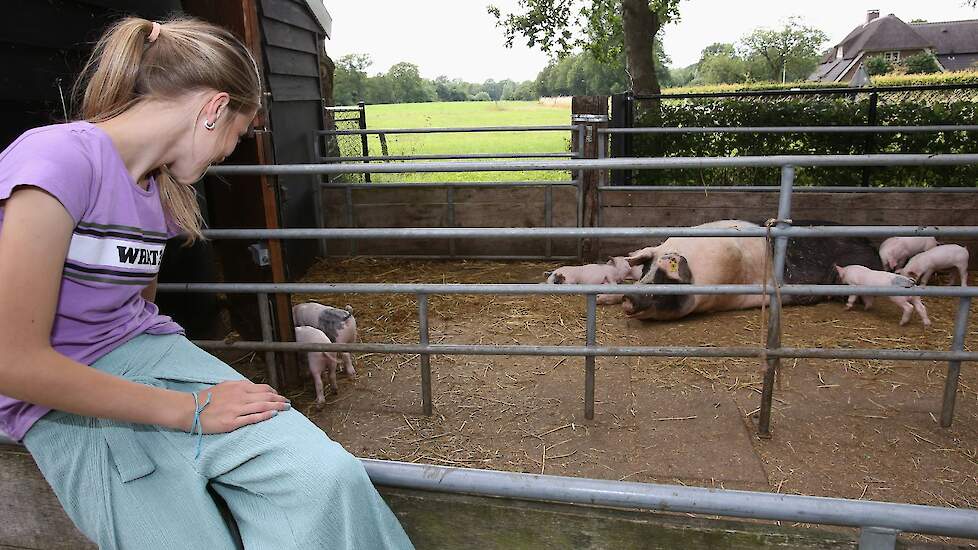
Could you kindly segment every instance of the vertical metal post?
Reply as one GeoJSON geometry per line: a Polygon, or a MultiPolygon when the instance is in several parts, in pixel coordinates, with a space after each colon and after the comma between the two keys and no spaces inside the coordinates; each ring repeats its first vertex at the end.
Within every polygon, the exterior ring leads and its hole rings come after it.
{"type": "MultiPolygon", "coordinates": [[[[431,378],[430,355],[423,352],[420,357],[423,413],[430,417],[433,411],[431,385],[431,378]]],[[[424,346],[429,345],[428,308],[428,296],[425,294],[417,294],[419,317],[419,343],[424,346]]]]}
{"type": "MultiPolygon", "coordinates": [[[[585,357],[585,418],[591,421],[594,417],[595,385],[595,356],[591,355],[585,357]]],[[[586,296],[587,304],[586,337],[586,346],[590,348],[595,346],[596,325],[596,294],[589,294],[586,296]]]]}
{"type": "MultiPolygon", "coordinates": [[[[352,228],[356,227],[353,196],[353,188],[348,184],[344,189],[346,206],[347,222],[347,227],[352,228]]],[[[357,256],[357,244],[356,240],[351,238],[349,242],[349,256],[357,256]]]]}
{"type": "MultiPolygon", "coordinates": [[[[357,103],[359,110],[358,124],[360,130],[367,130],[367,125],[365,107],[365,102],[361,101],[357,103]]],[[[361,139],[362,157],[369,157],[368,136],[365,134],[361,134],[361,139]]],[[[367,171],[364,175],[364,179],[366,183],[371,183],[371,174],[367,171]]],[[[369,160],[364,160],[364,163],[369,163],[369,160]]]]}
{"type": "MultiPolygon", "coordinates": [[[[780,357],[768,357],[763,382],[758,431],[760,437],[771,437],[769,431],[774,382],[777,370],[780,366],[780,357]]],[[[791,209],[791,202],[795,171],[794,166],[783,166],[781,172],[781,184],[779,198],[778,216],[775,227],[779,228],[788,228],[791,209]]],[[[769,302],[768,330],[766,346],[766,351],[781,348],[781,305],[779,301],[772,298],[769,302]]],[[[773,284],[778,287],[782,286],[784,281],[784,270],[788,240],[788,237],[780,236],[774,239],[773,284]]]]}
{"type": "Polygon", "coordinates": [[[894,550],[896,547],[898,531],[893,529],[877,527],[864,527],[860,529],[859,550],[894,550]]]}
{"type": "MultiPolygon", "coordinates": [[[[455,215],[455,187],[450,185],[447,189],[447,203],[446,222],[449,228],[453,228],[456,226],[455,215]]],[[[449,257],[454,259],[456,256],[456,240],[453,238],[449,238],[449,257]]]]}
{"type": "MultiPolygon", "coordinates": [[[[545,196],[544,204],[545,208],[544,216],[545,218],[545,226],[548,228],[553,227],[553,186],[548,184],[544,188],[545,196]]],[[[552,239],[547,236],[545,247],[545,257],[549,260],[552,256],[552,239]]]]}
{"type": "MultiPolygon", "coordinates": [[[[577,183],[576,189],[577,193],[578,221],[577,227],[584,227],[584,178],[582,169],[571,173],[577,183]]],[[[575,158],[584,158],[584,145],[585,141],[584,136],[585,129],[583,124],[578,124],[572,120],[573,123],[577,125],[577,154],[575,158]]],[[[579,259],[583,259],[583,244],[584,242],[582,237],[577,237],[577,252],[576,254],[579,259]]]]}
{"type": "MultiPolygon", "coordinates": [[[[627,93],[621,93],[612,95],[611,108],[610,127],[615,128],[621,128],[628,127],[625,110],[631,106],[627,93]]],[[[607,136],[610,141],[611,149],[611,157],[625,157],[630,156],[625,152],[624,144],[625,134],[618,134],[613,137],[607,136]]],[[[611,170],[610,180],[611,184],[616,186],[625,185],[625,171],[621,170],[611,170]]]]}
{"type": "Polygon", "coordinates": [[[578,146],[577,151],[577,156],[574,158],[584,158],[585,132],[585,125],[577,123],[575,120],[574,122],[577,126],[577,142],[578,146]]]}
{"type": "MultiPolygon", "coordinates": [[[[325,228],[325,214],[323,204],[323,177],[319,175],[315,176],[315,186],[313,190],[314,209],[316,228],[325,228]]],[[[310,162],[316,163],[321,162],[321,156],[319,152],[319,144],[322,138],[314,131],[311,136],[310,147],[310,162]]],[[[324,258],[327,254],[327,243],[326,239],[319,239],[318,245],[319,256],[324,258]]]]}
{"type": "MultiPolygon", "coordinates": [[[[603,227],[603,194],[602,187],[611,183],[610,171],[603,173],[603,177],[599,178],[599,185],[596,191],[596,227],[603,227]]],[[[609,134],[598,132],[598,159],[602,159],[607,158],[609,134]]],[[[602,253],[601,247],[602,243],[600,239],[595,239],[595,245],[597,257],[601,259],[602,253]]]]}
{"type": "MultiPolygon", "coordinates": [[[[267,293],[257,293],[257,302],[261,327],[262,342],[274,342],[272,325],[270,315],[270,304],[267,293]]],[[[264,351],[267,377],[269,385],[276,389],[280,389],[279,382],[279,375],[275,358],[275,353],[272,351],[264,351]]]]}
{"type": "MultiPolygon", "coordinates": [[[[876,126],[878,123],[878,93],[873,91],[870,95],[870,99],[868,107],[867,122],[867,126],[876,126]]],[[[870,154],[875,152],[875,133],[867,133],[864,144],[864,154],[870,154]]],[[[862,187],[869,187],[870,183],[870,172],[873,167],[864,167],[862,173],[862,187]]]]}
{"type": "MultiPolygon", "coordinates": [[[[953,418],[961,361],[949,361],[941,416],[941,426],[946,428],[951,426],[953,418]]],[[[954,333],[952,342],[951,351],[963,351],[970,311],[971,297],[960,297],[955,323],[954,333]]]]}
{"type": "MultiPolygon", "coordinates": [[[[576,221],[576,227],[583,228],[584,196],[583,183],[582,179],[579,175],[575,182],[575,196],[577,204],[576,221]]],[[[582,237],[578,237],[576,255],[579,260],[583,258],[583,241],[582,237]]]]}

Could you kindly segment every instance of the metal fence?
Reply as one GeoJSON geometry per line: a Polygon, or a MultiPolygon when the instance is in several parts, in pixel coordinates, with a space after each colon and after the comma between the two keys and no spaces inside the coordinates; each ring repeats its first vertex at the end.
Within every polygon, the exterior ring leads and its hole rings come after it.
{"type": "MultiPolygon", "coordinates": [[[[417,295],[420,332],[418,345],[354,344],[304,345],[272,342],[269,324],[262,342],[201,342],[204,346],[216,349],[244,349],[265,351],[271,380],[278,381],[272,351],[327,350],[419,354],[422,377],[422,401],[425,414],[432,413],[430,356],[440,354],[551,355],[584,356],[586,418],[594,417],[595,356],[614,355],[718,357],[757,357],[766,361],[758,427],[760,435],[769,435],[774,376],[782,357],[821,358],[855,358],[903,360],[945,360],[949,361],[941,425],[950,426],[961,360],[978,360],[978,353],[963,351],[971,297],[978,295],[978,288],[926,288],[860,287],[860,295],[941,296],[960,298],[951,351],[922,351],[854,349],[798,349],[781,347],[781,309],[779,300],[770,300],[767,341],[764,348],[639,346],[631,347],[599,347],[596,340],[596,295],[610,290],[603,285],[454,285],[420,284],[415,285],[295,283],[285,284],[214,284],[160,284],[160,291],[258,293],[261,310],[267,313],[267,293],[407,293],[417,295]],[[433,294],[488,294],[582,294],[587,296],[585,346],[510,346],[429,344],[427,297],[433,294]]],[[[743,294],[848,296],[853,288],[843,285],[783,285],[783,275],[788,238],[811,238],[841,236],[910,236],[977,237],[978,227],[825,226],[791,227],[790,217],[796,167],[829,166],[930,165],[978,164],[978,155],[867,155],[863,156],[789,156],[713,158],[622,159],[588,159],[454,163],[370,164],[370,171],[387,173],[410,171],[435,172],[469,171],[653,169],[739,165],[780,167],[782,175],[776,225],[747,229],[685,228],[414,228],[238,230],[210,230],[207,235],[213,238],[246,239],[323,239],[576,238],[629,237],[637,239],[676,236],[770,238],[774,244],[772,285],[634,285],[627,288],[629,293],[673,295],[702,294],[743,294]]],[[[358,165],[325,164],[318,165],[214,167],[215,174],[258,173],[262,174],[337,173],[364,169],[358,165]]]]}
{"type": "MultiPolygon", "coordinates": [[[[978,132],[978,125],[922,125],[918,126],[785,126],[723,127],[614,127],[597,129],[599,158],[603,158],[611,149],[609,145],[614,136],[697,134],[865,134],[870,135],[892,133],[904,133],[978,132]]],[[[603,226],[603,194],[609,192],[625,192],[629,193],[666,191],[673,192],[735,191],[742,192],[765,192],[780,191],[778,186],[679,186],[631,185],[627,183],[630,178],[614,177],[626,173],[622,170],[611,170],[611,185],[599,185],[597,197],[597,218],[599,226],[603,226]]],[[[794,188],[794,192],[823,192],[836,193],[939,192],[972,193],[978,192],[978,187],[943,187],[939,188],[887,187],[869,187],[866,179],[863,186],[807,186],[794,188]]],[[[760,166],[755,163],[742,163],[737,166],[760,166]]],[[[864,174],[868,174],[869,165],[862,165],[864,174]]],[[[772,91],[759,91],[754,94],[767,94],[772,91]]],[[[820,166],[842,166],[831,164],[823,164],[820,166]]]]}
{"type": "MultiPolygon", "coordinates": [[[[228,229],[207,231],[210,238],[247,239],[372,239],[599,238],[606,237],[663,238],[673,236],[766,238],[773,242],[772,282],[758,285],[631,285],[628,293],[672,295],[705,294],[767,294],[770,298],[767,341],[763,347],[599,346],[596,336],[596,294],[610,291],[606,285],[489,284],[369,284],[347,283],[229,284],[161,284],[159,291],[257,293],[264,335],[261,342],[198,342],[205,348],[265,351],[270,381],[278,383],[273,351],[344,351],[419,355],[424,414],[432,414],[431,356],[444,354],[570,356],[584,356],[585,417],[593,418],[596,356],[705,357],[756,357],[766,362],[759,419],[759,433],[768,436],[775,374],[782,358],[925,360],[949,361],[940,423],[947,427],[951,422],[961,362],[978,360],[978,352],[963,351],[971,300],[978,288],[960,287],[921,288],[859,287],[860,296],[939,296],[959,299],[951,350],[784,348],[781,344],[781,295],[847,296],[853,288],[843,285],[784,285],[784,269],[788,238],[916,236],[978,237],[978,227],[840,226],[792,227],[790,220],[796,168],[818,166],[943,165],[978,164],[978,155],[866,155],[849,157],[829,156],[783,156],[746,158],[590,159],[452,163],[372,164],[365,168],[378,173],[451,171],[660,169],[676,167],[745,166],[780,167],[779,205],[773,226],[741,229],[670,227],[613,228],[597,227],[551,228],[368,228],[252,230],[228,229]],[[559,346],[507,346],[429,343],[428,297],[442,294],[586,295],[586,332],[584,345],[559,346]],[[330,293],[408,293],[417,296],[419,329],[418,344],[305,344],[273,342],[268,293],[330,293]]],[[[364,461],[373,481],[381,485],[551,501],[860,527],[860,549],[894,549],[900,531],[978,538],[978,512],[901,504],[531,475],[374,461],[364,461]]],[[[226,174],[346,173],[365,169],[363,165],[325,164],[298,166],[214,167],[212,172],[226,174]]]]}
{"type": "MultiPolygon", "coordinates": [[[[908,133],[916,130],[897,131],[885,129],[894,127],[878,126],[881,122],[879,107],[911,101],[931,105],[939,104],[948,105],[957,102],[975,102],[978,98],[978,83],[964,84],[910,85],[894,86],[817,88],[695,93],[668,93],[649,95],[626,93],[611,96],[611,127],[618,129],[636,129],[636,107],[644,102],[679,102],[683,101],[700,102],[715,100],[732,99],[747,103],[778,102],[802,98],[812,101],[838,99],[865,102],[865,112],[863,120],[852,120],[857,123],[865,121],[863,128],[864,139],[854,152],[869,154],[881,152],[875,136],[882,133],[908,133]]],[[[658,132],[617,132],[611,143],[611,157],[636,157],[634,133],[662,133],[658,132]]],[[[623,171],[616,171],[611,174],[611,181],[616,185],[626,185],[632,182],[634,174],[623,171]]],[[[871,171],[865,168],[861,175],[861,185],[868,186],[871,180],[871,171]]],[[[745,129],[736,133],[759,133],[745,129]]],[[[811,133],[810,127],[797,133],[811,133]]],[[[954,121],[955,117],[949,116],[948,120],[954,121]]]]}
{"type": "Polygon", "coordinates": [[[860,528],[859,550],[893,550],[900,532],[907,532],[978,539],[978,511],[896,503],[681,486],[468,469],[367,459],[362,460],[371,480],[379,485],[433,491],[631,509],[647,510],[853,527],[860,528]]]}
{"type": "MultiPolygon", "coordinates": [[[[461,161],[504,159],[580,158],[584,140],[584,127],[579,125],[517,126],[375,129],[341,129],[316,132],[312,137],[314,157],[323,163],[346,162],[376,162],[452,160],[461,161]],[[479,133],[520,133],[542,131],[573,132],[576,151],[560,152],[445,154],[388,155],[386,136],[392,134],[456,134],[479,133]],[[324,154],[323,146],[332,138],[339,138],[344,136],[359,136],[364,144],[362,156],[324,154]],[[370,155],[366,144],[368,135],[379,135],[382,148],[382,155],[370,155]]],[[[316,197],[317,221],[320,227],[326,227],[327,217],[323,210],[323,189],[340,189],[344,192],[345,224],[349,229],[358,227],[354,190],[385,190],[401,188],[446,189],[445,219],[448,226],[454,226],[456,217],[456,191],[460,189],[506,189],[542,187],[544,191],[544,227],[553,227],[553,187],[574,187],[576,191],[575,201],[577,205],[575,226],[580,227],[582,223],[582,197],[579,178],[564,180],[463,182],[386,182],[382,184],[371,184],[369,174],[377,170],[369,170],[364,173],[365,183],[327,179],[321,182],[316,197]]],[[[541,256],[467,254],[463,257],[470,259],[537,259],[541,256]]],[[[566,260],[573,256],[554,256],[551,240],[547,238],[542,258],[566,260]]],[[[456,241],[450,238],[448,258],[457,258],[456,241]]],[[[356,238],[348,241],[350,255],[356,255],[358,250],[356,238]]],[[[320,240],[320,255],[325,256],[329,253],[326,241],[320,240]]],[[[334,174],[347,174],[351,172],[341,171],[334,174]]],[[[411,258],[423,258],[412,254],[411,258]]],[[[417,172],[409,169],[403,172],[417,172]]],[[[328,173],[315,172],[324,175],[328,173]]]]}
{"type": "MultiPolygon", "coordinates": [[[[366,136],[332,134],[324,136],[313,144],[313,149],[316,153],[313,158],[317,158],[321,155],[344,157],[361,157],[369,155],[369,145],[366,136]]],[[[333,127],[338,131],[357,129],[367,129],[366,106],[363,101],[354,106],[334,106],[324,107],[324,111],[333,119],[333,127]]],[[[370,174],[365,172],[360,174],[347,174],[345,179],[352,179],[370,182],[370,174]]]]}

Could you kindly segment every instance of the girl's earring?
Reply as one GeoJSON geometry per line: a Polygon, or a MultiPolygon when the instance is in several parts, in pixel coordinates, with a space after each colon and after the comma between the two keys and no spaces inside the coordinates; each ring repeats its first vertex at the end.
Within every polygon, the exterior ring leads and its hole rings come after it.
{"type": "Polygon", "coordinates": [[[213,123],[208,120],[205,119],[204,125],[205,129],[210,130],[214,130],[216,126],[216,123],[213,123]]]}

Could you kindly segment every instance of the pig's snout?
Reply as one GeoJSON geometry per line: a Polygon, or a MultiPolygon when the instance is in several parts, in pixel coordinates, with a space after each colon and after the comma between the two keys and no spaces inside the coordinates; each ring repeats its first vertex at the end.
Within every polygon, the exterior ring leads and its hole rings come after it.
{"type": "Polygon", "coordinates": [[[622,307],[624,312],[628,315],[633,315],[651,307],[651,296],[635,294],[626,294],[622,300],[622,307]]]}

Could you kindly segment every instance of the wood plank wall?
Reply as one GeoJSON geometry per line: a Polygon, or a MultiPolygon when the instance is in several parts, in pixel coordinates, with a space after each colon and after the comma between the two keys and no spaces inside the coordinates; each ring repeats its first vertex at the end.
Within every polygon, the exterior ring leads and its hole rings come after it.
{"type": "MultiPolygon", "coordinates": [[[[822,220],[850,225],[978,225],[978,193],[896,193],[869,194],[845,193],[796,193],[793,198],[792,218],[798,220],[822,220]]],[[[678,191],[652,192],[616,192],[602,194],[601,225],[605,227],[690,226],[721,219],[744,219],[760,223],[776,216],[778,193],[713,191],[706,193],[678,191]]],[[[448,227],[447,191],[443,189],[353,189],[353,227],[448,227]]],[[[544,227],[544,192],[542,188],[522,189],[456,189],[455,194],[455,227],[544,227]]],[[[426,254],[448,254],[447,242],[429,241],[372,240],[358,242],[357,251],[361,255],[426,254]]],[[[543,249],[541,241],[513,240],[500,241],[459,240],[455,247],[459,254],[489,254],[540,255],[543,249]]],[[[554,227],[574,227],[576,217],[574,188],[555,187],[554,194],[554,227]]],[[[323,194],[328,227],[350,227],[344,190],[330,188],[323,194]]],[[[657,243],[605,238],[600,244],[600,256],[619,254],[657,243]]],[[[970,247],[973,267],[978,266],[978,239],[945,239],[970,247]]],[[[573,255],[576,251],[574,242],[554,240],[554,255],[573,255]]],[[[345,255],[349,253],[348,242],[330,241],[328,255],[345,255]]]]}
{"type": "MultiPolygon", "coordinates": [[[[821,220],[851,225],[978,225],[978,193],[895,193],[870,194],[850,193],[797,193],[793,195],[791,218],[795,220],[821,220]]],[[[606,192],[602,198],[602,225],[607,227],[670,226],[691,226],[714,220],[736,218],[761,223],[777,215],[778,193],[745,193],[722,191],[704,193],[668,192],[606,192]]],[[[653,245],[658,243],[641,244],[619,239],[607,239],[602,242],[602,253],[615,254],[630,251],[639,246],[653,245]]],[[[940,239],[944,242],[966,245],[971,253],[972,268],[978,266],[978,239],[940,239]]],[[[874,239],[877,245],[882,239],[874,239]]]]}
{"type": "MultiPolygon", "coordinates": [[[[494,189],[458,189],[454,190],[455,224],[450,226],[448,193],[447,189],[353,189],[353,226],[361,228],[380,227],[545,227],[545,188],[494,189]]],[[[545,250],[545,240],[525,239],[502,241],[498,239],[469,239],[455,241],[458,255],[542,255],[545,250]]],[[[372,240],[357,242],[357,253],[361,255],[449,255],[448,240],[372,240]]],[[[553,187],[553,226],[558,227],[574,227],[576,223],[576,204],[574,187],[553,187]]],[[[350,227],[345,192],[341,189],[325,189],[324,205],[328,227],[350,227]]],[[[553,240],[553,254],[559,256],[576,255],[576,240],[553,240]]],[[[328,241],[328,255],[348,255],[350,250],[348,241],[328,241]]]]}

